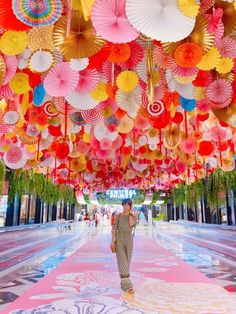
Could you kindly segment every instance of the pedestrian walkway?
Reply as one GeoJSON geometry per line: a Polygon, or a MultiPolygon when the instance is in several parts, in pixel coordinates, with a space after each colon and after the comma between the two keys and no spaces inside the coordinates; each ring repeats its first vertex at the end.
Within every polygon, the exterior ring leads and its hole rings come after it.
{"type": "Polygon", "coordinates": [[[135,237],[135,249],[133,258],[131,275],[135,290],[135,295],[130,295],[120,290],[119,285],[119,276],[117,270],[115,255],[110,252],[109,247],[110,237],[107,230],[103,235],[98,235],[88,242],[32,287],[2,312],[2,314],[60,313],[71,314],[77,313],[106,314],[117,314],[121,313],[142,314],[236,314],[236,296],[217,285],[216,281],[206,277],[191,266],[187,264],[143,234],[138,233],[135,237]]]}

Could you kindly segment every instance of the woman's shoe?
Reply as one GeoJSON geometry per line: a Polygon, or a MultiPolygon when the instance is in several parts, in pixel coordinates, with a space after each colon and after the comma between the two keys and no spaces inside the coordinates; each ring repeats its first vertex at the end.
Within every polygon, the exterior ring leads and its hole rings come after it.
{"type": "Polygon", "coordinates": [[[133,288],[131,290],[130,288],[127,292],[130,294],[134,294],[135,292],[133,288]]]}

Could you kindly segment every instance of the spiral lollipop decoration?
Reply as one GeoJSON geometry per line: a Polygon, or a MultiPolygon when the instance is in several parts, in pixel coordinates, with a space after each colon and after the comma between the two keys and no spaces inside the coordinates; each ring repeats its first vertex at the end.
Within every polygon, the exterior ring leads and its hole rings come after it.
{"type": "Polygon", "coordinates": [[[164,106],[162,102],[160,101],[156,101],[158,102],[154,102],[153,104],[149,103],[147,106],[147,110],[149,114],[153,116],[157,116],[164,112],[164,106]]]}

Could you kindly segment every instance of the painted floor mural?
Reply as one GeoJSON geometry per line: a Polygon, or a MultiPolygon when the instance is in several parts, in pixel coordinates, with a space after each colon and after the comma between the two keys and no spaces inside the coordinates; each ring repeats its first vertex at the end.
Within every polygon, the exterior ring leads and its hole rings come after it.
{"type": "Polygon", "coordinates": [[[197,270],[180,259],[144,235],[139,234],[135,236],[135,249],[132,266],[132,278],[135,289],[135,295],[130,295],[121,291],[119,287],[119,277],[116,264],[115,256],[109,252],[109,237],[104,233],[93,238],[32,287],[2,312],[2,314],[42,314],[46,313],[69,314],[79,313],[88,314],[118,314],[122,313],[141,314],[236,314],[236,296],[219,286],[216,280],[207,278],[197,270]]]}

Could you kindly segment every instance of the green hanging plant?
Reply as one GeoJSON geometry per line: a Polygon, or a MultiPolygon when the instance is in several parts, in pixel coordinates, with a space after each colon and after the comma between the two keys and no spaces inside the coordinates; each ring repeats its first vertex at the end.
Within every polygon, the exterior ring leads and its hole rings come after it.
{"type": "Polygon", "coordinates": [[[6,174],[6,170],[5,166],[1,160],[0,163],[0,193],[2,196],[4,189],[5,180],[6,174]]]}

